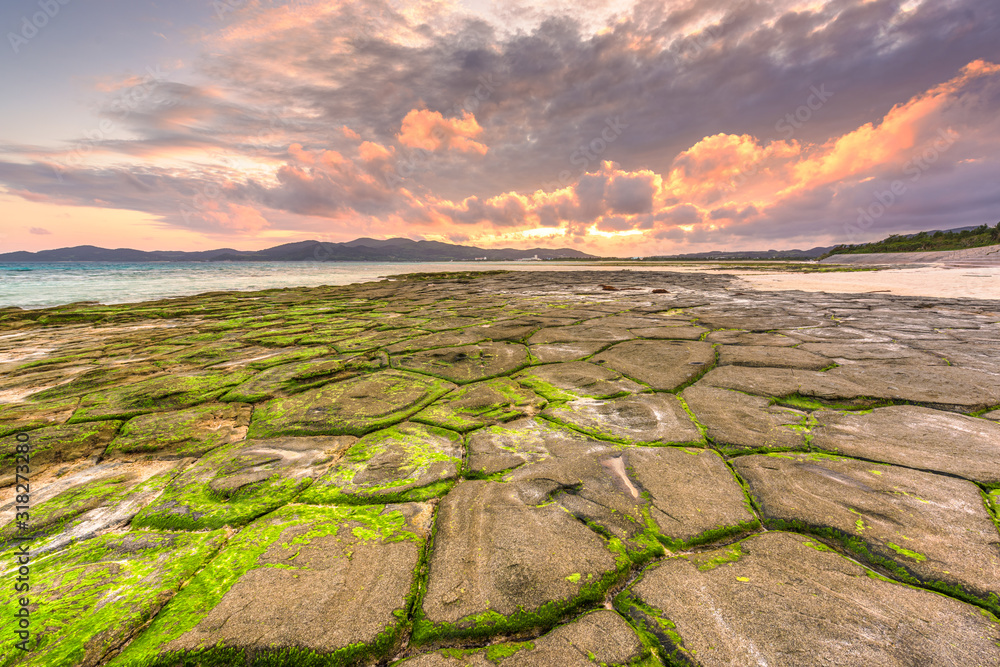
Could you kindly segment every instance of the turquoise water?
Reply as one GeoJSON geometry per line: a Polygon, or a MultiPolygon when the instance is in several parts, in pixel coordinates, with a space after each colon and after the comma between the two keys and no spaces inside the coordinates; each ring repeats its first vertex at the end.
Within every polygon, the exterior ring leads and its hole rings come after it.
{"type": "Polygon", "coordinates": [[[435,271],[484,270],[494,268],[511,268],[511,263],[499,262],[372,263],[270,262],[236,263],[171,262],[167,263],[120,263],[60,262],[56,263],[0,263],[0,307],[40,308],[79,301],[94,301],[106,304],[135,302],[224,290],[254,290],[298,286],[339,285],[375,280],[382,276],[406,273],[435,271]]]}

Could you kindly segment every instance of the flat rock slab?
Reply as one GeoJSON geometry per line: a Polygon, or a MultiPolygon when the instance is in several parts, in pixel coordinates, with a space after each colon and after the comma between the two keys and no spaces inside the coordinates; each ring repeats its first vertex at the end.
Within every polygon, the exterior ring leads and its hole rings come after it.
{"type": "Polygon", "coordinates": [[[637,336],[628,331],[625,327],[590,323],[576,325],[546,328],[539,331],[529,338],[528,343],[532,345],[544,345],[558,343],[579,343],[586,342],[607,344],[611,342],[631,340],[637,336]]]}
{"type": "MultiPolygon", "coordinates": [[[[123,423],[119,421],[104,422],[46,427],[35,430],[29,434],[31,469],[34,474],[40,473],[51,465],[102,454],[123,423]]],[[[14,484],[18,440],[16,435],[10,435],[0,439],[0,487],[14,484]]]]}
{"type": "Polygon", "coordinates": [[[386,370],[330,384],[286,398],[277,398],[256,408],[250,428],[250,436],[254,438],[267,438],[285,435],[360,435],[404,420],[447,392],[455,388],[454,384],[423,375],[392,370],[386,370]]]}
{"type": "Polygon", "coordinates": [[[179,458],[191,456],[198,457],[220,446],[234,443],[244,439],[248,429],[252,407],[245,404],[209,404],[178,411],[162,413],[151,413],[133,418],[126,422],[108,448],[106,457],[122,457],[147,456],[153,458],[179,458]]]}
{"type": "Polygon", "coordinates": [[[262,371],[243,383],[224,394],[219,400],[230,402],[258,402],[278,396],[291,395],[335,381],[345,380],[364,373],[378,370],[388,365],[387,355],[369,354],[363,355],[346,356],[339,358],[323,358],[278,365],[262,371]]]}
{"type": "Polygon", "coordinates": [[[713,331],[705,337],[706,342],[728,345],[770,346],[789,347],[801,343],[798,339],[775,333],[757,333],[735,330],[723,330],[719,331],[713,331]]]}
{"type": "Polygon", "coordinates": [[[983,603],[1000,613],[1000,536],[983,501],[979,486],[963,480],[894,466],[813,454],[752,455],[735,459],[733,465],[746,482],[761,511],[762,518],[769,527],[820,533],[840,539],[855,556],[888,570],[895,577],[983,603]]]}
{"type": "Polygon", "coordinates": [[[477,430],[468,436],[469,461],[466,475],[484,477],[515,468],[526,463],[540,461],[550,457],[552,451],[558,448],[575,447],[582,453],[597,444],[604,445],[578,432],[557,426],[543,419],[524,418],[507,423],[477,430]]]}
{"type": "Polygon", "coordinates": [[[758,450],[777,449],[807,449],[804,422],[806,413],[771,405],[769,399],[709,386],[702,381],[683,390],[682,397],[695,417],[707,430],[707,436],[714,446],[727,454],[758,450]]]}
{"type": "Polygon", "coordinates": [[[300,502],[318,504],[374,504],[428,499],[444,494],[457,479],[462,465],[464,451],[461,436],[457,433],[436,427],[407,422],[366,435],[345,451],[343,456],[301,496],[300,502]]]}
{"type": "Polygon", "coordinates": [[[592,440],[585,449],[578,441],[551,438],[547,443],[549,456],[543,460],[525,465],[504,476],[503,480],[518,483],[521,498],[533,504],[541,504],[551,499],[589,525],[596,525],[625,544],[634,560],[641,561],[662,551],[656,546],[657,541],[676,549],[748,531],[757,527],[758,523],[740,486],[720,456],[711,450],[664,447],[609,446],[592,440]]]}
{"type": "MultiPolygon", "coordinates": [[[[8,630],[0,639],[0,654],[5,656],[7,665],[58,665],[88,667],[100,664],[138,633],[176,592],[214,553],[225,541],[221,533],[182,534],[147,532],[105,535],[80,542],[62,551],[31,561],[31,635],[26,653],[16,649],[15,623],[6,623],[8,630]]],[[[6,612],[13,616],[19,595],[10,586],[3,599],[6,612]]],[[[4,554],[9,563],[14,557],[8,552],[4,554]]]]}
{"type": "Polygon", "coordinates": [[[162,492],[163,487],[186,466],[184,462],[159,462],[149,465],[117,461],[111,461],[88,467],[79,467],[61,474],[32,477],[34,485],[26,530],[20,528],[14,520],[15,514],[14,501],[0,505],[0,513],[8,519],[0,529],[0,543],[10,543],[19,537],[33,539],[31,550],[34,555],[61,548],[74,541],[88,539],[101,531],[126,525],[135,514],[162,492]]]}
{"type": "Polygon", "coordinates": [[[415,572],[429,529],[433,509],[424,503],[356,508],[326,508],[292,505],[261,518],[232,537],[224,549],[157,616],[152,624],[112,665],[133,665],[158,660],[165,664],[187,661],[237,665],[253,653],[255,661],[279,655],[288,661],[320,657],[335,664],[371,661],[390,654],[397,646],[405,612],[416,596],[415,572]]]}
{"type": "Polygon", "coordinates": [[[448,331],[428,334],[409,339],[386,347],[386,351],[392,355],[444,347],[453,347],[471,345],[483,342],[490,337],[478,331],[460,330],[458,331],[448,331]]]}
{"type": "Polygon", "coordinates": [[[903,400],[951,408],[970,412],[983,410],[1000,405],[1000,382],[997,375],[971,369],[952,366],[889,365],[873,362],[854,364],[833,369],[827,374],[856,383],[866,395],[884,399],[903,400]]]}
{"type": "Polygon", "coordinates": [[[701,441],[701,434],[676,397],[668,394],[637,394],[608,400],[577,399],[558,407],[550,407],[543,411],[543,416],[598,438],[633,444],[689,444],[701,441]]]}
{"type": "Polygon", "coordinates": [[[867,570],[804,536],[770,531],[727,547],[690,556],[670,558],[647,569],[640,580],[615,602],[624,614],[646,627],[675,661],[709,667],[735,665],[992,665],[1000,661],[1000,625],[977,607],[927,591],[915,589],[870,576],[867,570]]]}
{"type": "Polygon", "coordinates": [[[458,384],[464,384],[500,375],[506,374],[528,365],[527,349],[524,345],[502,342],[493,342],[473,345],[434,349],[410,354],[394,355],[390,361],[394,367],[427,374],[447,379],[458,384]]]}
{"type": "Polygon", "coordinates": [[[729,365],[783,368],[795,368],[811,370],[819,370],[831,365],[831,360],[823,356],[797,348],[774,346],[755,346],[751,345],[735,346],[727,345],[721,347],[719,351],[719,366],[729,365]]]}
{"type": "Polygon", "coordinates": [[[496,644],[486,649],[458,650],[450,649],[415,657],[399,663],[400,667],[512,667],[591,667],[595,665],[620,666],[632,665],[649,656],[649,650],[645,648],[636,633],[620,615],[611,610],[598,610],[586,614],[530,642],[515,642],[496,644]]]}
{"type": "Polygon", "coordinates": [[[79,402],[78,398],[56,399],[47,401],[6,404],[0,404],[0,437],[15,434],[20,431],[27,431],[47,426],[63,424],[71,417],[79,402]]]}
{"type": "Polygon", "coordinates": [[[873,360],[891,360],[910,364],[944,366],[948,364],[943,358],[897,343],[876,343],[866,342],[858,343],[836,342],[824,342],[820,343],[803,343],[797,349],[834,359],[858,361],[873,360]]]}
{"type": "Polygon", "coordinates": [[[414,416],[413,420],[463,433],[481,427],[536,414],[547,405],[547,400],[508,378],[498,378],[464,386],[438,401],[414,416]]]}
{"type": "Polygon", "coordinates": [[[761,396],[779,398],[799,395],[824,401],[862,407],[878,403],[877,398],[870,397],[860,385],[847,379],[833,375],[831,371],[823,372],[794,369],[766,368],[731,366],[721,366],[710,371],[697,383],[701,385],[733,390],[761,396]]]}
{"type": "Polygon", "coordinates": [[[628,329],[634,334],[645,339],[701,340],[702,336],[710,331],[702,327],[681,325],[675,326],[660,326],[648,326],[628,329]]]}
{"type": "Polygon", "coordinates": [[[578,360],[593,355],[608,345],[604,342],[568,342],[564,343],[529,345],[530,354],[540,363],[552,363],[578,360]]]}
{"type": "Polygon", "coordinates": [[[703,342],[638,340],[618,344],[593,357],[591,362],[604,364],[632,379],[644,383],[657,391],[671,391],[698,376],[715,361],[715,353],[711,344],[703,342]]]}
{"type": "Polygon", "coordinates": [[[147,413],[181,409],[216,399],[233,386],[240,384],[253,374],[247,371],[230,371],[216,373],[176,374],[151,378],[133,384],[84,395],[70,421],[78,422],[130,417],[147,413]]]}
{"type": "Polygon", "coordinates": [[[890,406],[862,414],[819,411],[813,414],[819,425],[813,429],[813,446],[824,451],[914,468],[951,474],[994,488],[1000,488],[1000,424],[988,420],[916,406],[890,406]]]}
{"type": "Polygon", "coordinates": [[[350,436],[328,436],[324,437],[289,437],[238,443],[216,449],[171,481],[162,494],[140,512],[132,522],[137,527],[195,530],[225,526],[238,527],[293,500],[317,477],[323,474],[334,460],[357,440],[350,436]]]}
{"type": "Polygon", "coordinates": [[[522,629],[551,626],[565,613],[585,603],[598,600],[628,567],[628,560],[619,561],[607,547],[603,539],[554,503],[538,507],[523,501],[515,484],[472,480],[461,482],[441,501],[422,612],[414,627],[413,642],[420,644],[448,636],[483,636],[522,629]]]}
{"type": "Polygon", "coordinates": [[[598,398],[607,398],[644,391],[645,387],[625,378],[621,374],[601,365],[580,361],[532,367],[518,374],[515,379],[522,384],[531,388],[549,400],[570,400],[581,397],[598,398]]]}
{"type": "Polygon", "coordinates": [[[757,528],[758,523],[740,486],[720,456],[709,450],[666,448],[629,448],[623,453],[631,475],[649,496],[651,504],[651,516],[668,546],[678,548],[711,541],[757,528]]]}

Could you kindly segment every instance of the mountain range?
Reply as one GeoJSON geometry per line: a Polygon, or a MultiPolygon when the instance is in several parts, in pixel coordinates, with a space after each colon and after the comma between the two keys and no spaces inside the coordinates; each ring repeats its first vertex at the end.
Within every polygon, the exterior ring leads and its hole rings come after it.
{"type": "Polygon", "coordinates": [[[65,261],[120,262],[167,262],[188,261],[211,262],[228,261],[241,262],[264,261],[411,261],[416,262],[443,261],[549,259],[599,259],[580,251],[566,248],[555,249],[535,248],[524,250],[506,248],[502,249],[488,249],[423,240],[418,241],[402,238],[382,240],[360,238],[352,241],[340,243],[323,242],[312,240],[285,244],[258,251],[244,251],[227,248],[202,251],[144,251],[126,248],[108,249],[88,245],[34,252],[22,251],[0,254],[0,262],[61,262],[65,261]]]}

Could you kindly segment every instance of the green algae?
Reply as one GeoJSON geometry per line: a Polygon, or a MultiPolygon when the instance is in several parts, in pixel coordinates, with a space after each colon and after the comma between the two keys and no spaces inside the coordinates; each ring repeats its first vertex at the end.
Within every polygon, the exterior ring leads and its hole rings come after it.
{"type": "Polygon", "coordinates": [[[106,451],[106,456],[111,457],[132,454],[160,454],[171,457],[200,456],[220,446],[242,438],[249,421],[250,406],[238,404],[209,404],[172,412],[159,412],[142,415],[127,421],[106,451]]]}
{"type": "Polygon", "coordinates": [[[515,612],[506,615],[490,610],[468,616],[453,623],[436,623],[427,618],[421,608],[415,612],[410,643],[414,646],[431,644],[448,639],[473,639],[505,634],[511,634],[539,628],[546,629],[554,627],[574,613],[603,600],[608,591],[625,580],[635,563],[626,546],[617,537],[606,541],[606,546],[614,555],[616,566],[597,577],[590,573],[576,594],[567,599],[551,601],[533,610],[527,610],[519,606],[515,612]]]}
{"type": "Polygon", "coordinates": [[[66,419],[79,404],[79,398],[50,399],[46,401],[5,405],[0,404],[0,438],[23,431],[30,431],[44,427],[62,424],[66,419]]]}
{"type": "Polygon", "coordinates": [[[205,456],[195,465],[174,478],[157,499],[138,513],[132,521],[132,526],[177,530],[199,530],[220,528],[224,526],[239,527],[294,500],[313,480],[309,477],[288,476],[288,471],[275,463],[274,459],[239,455],[240,450],[246,447],[245,443],[238,442],[215,450],[205,456]],[[245,473],[251,473],[247,483],[220,487],[226,490],[215,490],[212,483],[231,477],[238,477],[245,473]]]}
{"type": "Polygon", "coordinates": [[[458,434],[441,428],[420,424],[406,423],[368,434],[347,450],[341,460],[301,495],[300,502],[315,504],[376,504],[426,500],[443,495],[456,483],[462,465],[463,455],[462,439],[458,434]]]}
{"type": "Polygon", "coordinates": [[[102,392],[86,394],[80,401],[80,405],[68,422],[72,423],[132,417],[141,414],[181,409],[216,399],[230,388],[247,380],[253,374],[245,371],[229,371],[223,373],[179,374],[152,378],[130,385],[115,388],[102,392]]]}
{"type": "MultiPolygon", "coordinates": [[[[39,558],[33,562],[31,575],[32,627],[45,630],[33,633],[27,653],[14,649],[15,634],[7,631],[0,639],[0,666],[100,664],[139,631],[224,542],[224,536],[220,532],[186,535],[134,531],[124,534],[109,534],[78,543],[62,551],[39,558]]],[[[3,617],[13,618],[17,593],[3,601],[3,617]]]]}
{"type": "Polygon", "coordinates": [[[411,420],[437,426],[464,433],[480,427],[509,421],[528,414],[532,414],[545,407],[546,402],[506,377],[464,386],[416,414],[411,420]]]}
{"type": "Polygon", "coordinates": [[[265,438],[286,435],[361,435],[402,421],[452,389],[453,385],[429,377],[392,370],[387,370],[330,384],[286,398],[276,398],[255,409],[250,429],[250,438],[265,438]]]}
{"type": "MultiPolygon", "coordinates": [[[[188,651],[173,651],[167,648],[168,644],[196,627],[243,576],[252,570],[271,567],[296,570],[295,558],[300,548],[327,536],[337,537],[345,532],[361,528],[365,538],[385,542],[408,540],[423,545],[424,539],[407,529],[404,514],[381,506],[351,507],[325,507],[287,506],[252,523],[232,538],[224,549],[159,613],[150,626],[117,657],[108,664],[112,667],[174,667],[178,665],[232,665],[246,660],[247,652],[240,646],[228,646],[220,642],[188,651]],[[279,562],[264,559],[265,551],[278,546],[286,553],[296,550],[279,562]]],[[[308,649],[293,647],[254,651],[254,664],[278,667],[298,665],[352,665],[386,654],[397,644],[406,626],[407,610],[413,607],[420,590],[415,577],[403,607],[394,612],[395,621],[378,634],[372,642],[351,644],[328,653],[319,653],[308,649]]]]}
{"type": "MultiPolygon", "coordinates": [[[[937,580],[928,579],[911,571],[905,563],[892,558],[878,549],[881,543],[869,541],[858,535],[850,534],[830,526],[815,526],[800,520],[764,519],[764,525],[769,529],[816,535],[841,546],[848,552],[873,566],[881,568],[891,574],[896,583],[902,583],[940,593],[989,610],[993,613],[1000,615],[1000,596],[991,592],[982,597],[967,591],[960,585],[937,580]]],[[[885,546],[898,554],[915,562],[926,560],[924,555],[887,542],[885,546]]]]}
{"type": "MultiPolygon", "coordinates": [[[[118,431],[123,422],[119,421],[102,422],[45,427],[32,432],[30,437],[31,463],[35,471],[48,464],[64,462],[103,452],[107,445],[118,431]]],[[[18,442],[15,434],[0,439],[0,474],[14,473],[17,460],[17,448],[18,442]]]]}

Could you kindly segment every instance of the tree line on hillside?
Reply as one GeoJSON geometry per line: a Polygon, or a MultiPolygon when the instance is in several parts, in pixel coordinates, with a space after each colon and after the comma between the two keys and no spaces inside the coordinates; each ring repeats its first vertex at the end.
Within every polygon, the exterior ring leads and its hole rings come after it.
{"type": "Polygon", "coordinates": [[[820,259],[838,254],[890,253],[903,252],[945,251],[966,249],[1000,244],[1000,223],[992,227],[985,224],[975,228],[959,231],[946,232],[940,231],[926,232],[910,235],[893,235],[880,241],[870,243],[853,245],[839,245],[823,255],[820,259]]]}

